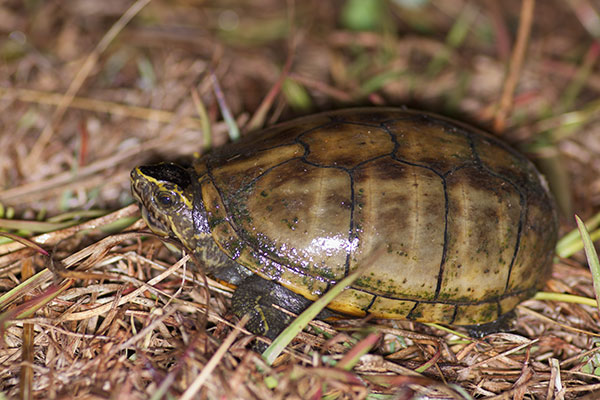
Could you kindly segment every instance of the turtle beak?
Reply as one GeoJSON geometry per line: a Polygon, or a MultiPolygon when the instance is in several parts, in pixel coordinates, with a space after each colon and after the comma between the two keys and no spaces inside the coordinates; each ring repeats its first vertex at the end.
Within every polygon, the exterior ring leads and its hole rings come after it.
{"type": "Polygon", "coordinates": [[[135,169],[133,169],[130,175],[131,186],[131,190],[134,197],[142,206],[147,207],[149,206],[152,190],[151,186],[145,177],[141,172],[137,166],[135,169]]]}
{"type": "Polygon", "coordinates": [[[141,188],[143,180],[141,177],[140,173],[139,168],[136,167],[131,171],[130,176],[130,180],[132,193],[134,197],[135,197],[137,201],[141,202],[141,197],[140,199],[141,192],[141,188]]]}
{"type": "Polygon", "coordinates": [[[133,196],[139,204],[142,216],[148,227],[155,233],[162,236],[168,236],[168,231],[164,223],[152,213],[151,190],[150,184],[145,180],[138,167],[132,170],[130,175],[131,183],[131,188],[133,196]]]}
{"type": "Polygon", "coordinates": [[[163,223],[159,220],[153,217],[153,216],[144,205],[140,205],[140,209],[142,213],[142,217],[146,223],[147,226],[155,233],[161,236],[169,236],[166,228],[163,223]]]}

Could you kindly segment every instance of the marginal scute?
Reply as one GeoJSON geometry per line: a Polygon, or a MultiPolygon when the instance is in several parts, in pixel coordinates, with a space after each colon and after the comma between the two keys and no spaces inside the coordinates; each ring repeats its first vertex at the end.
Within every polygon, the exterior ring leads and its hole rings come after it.
{"type": "Polygon", "coordinates": [[[424,303],[422,302],[417,304],[407,317],[413,320],[426,322],[429,321],[440,321],[451,322],[454,315],[456,306],[452,304],[440,303],[424,303]]]}
{"type": "Polygon", "coordinates": [[[529,298],[535,294],[535,286],[532,286],[531,289],[523,292],[515,293],[514,295],[503,298],[499,302],[500,307],[503,314],[508,311],[512,310],[517,307],[519,303],[529,298]]]}
{"type": "Polygon", "coordinates": [[[399,300],[381,296],[377,296],[367,311],[378,318],[388,318],[392,319],[397,318],[407,318],[411,311],[416,305],[416,301],[399,300]]]}
{"type": "MultiPolygon", "coordinates": [[[[500,316],[497,302],[489,302],[489,303],[458,305],[454,319],[451,323],[458,325],[471,325],[489,322],[496,320],[500,316]]],[[[502,310],[506,312],[510,310],[502,310]]]]}
{"type": "Polygon", "coordinates": [[[351,288],[347,288],[330,303],[329,307],[346,315],[357,317],[362,317],[366,315],[366,313],[363,309],[373,300],[374,295],[356,290],[351,288]]]}
{"type": "Polygon", "coordinates": [[[386,108],[370,108],[329,112],[299,119],[269,129],[197,161],[196,169],[213,237],[223,251],[238,263],[265,278],[274,281],[311,300],[315,300],[351,271],[355,270],[374,250],[384,247],[383,255],[329,305],[333,311],[360,317],[369,313],[382,318],[410,318],[414,320],[469,325],[493,321],[533,294],[547,278],[556,237],[556,216],[551,198],[538,173],[529,161],[490,135],[441,117],[418,112],[386,108]]]}

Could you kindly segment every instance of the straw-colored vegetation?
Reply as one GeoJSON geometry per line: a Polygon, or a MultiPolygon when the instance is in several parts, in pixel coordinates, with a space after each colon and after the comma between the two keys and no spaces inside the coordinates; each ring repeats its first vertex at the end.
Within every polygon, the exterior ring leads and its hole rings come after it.
{"type": "Polygon", "coordinates": [[[439,0],[249,1],[140,0],[136,1],[10,1],[0,2],[0,231],[9,235],[0,238],[0,398],[259,398],[372,398],[429,398],[552,399],[597,398],[600,391],[600,324],[592,277],[573,216],[576,212],[587,224],[593,241],[598,239],[600,200],[600,5],[593,0],[495,1],[439,0]],[[146,231],[129,191],[129,171],[137,164],[163,160],[185,160],[255,129],[307,113],[352,105],[405,105],[445,114],[493,131],[526,153],[547,175],[562,211],[561,236],[576,230],[561,241],[553,272],[543,293],[519,306],[513,331],[473,340],[445,328],[404,321],[349,320],[333,323],[311,322],[271,364],[252,350],[253,338],[229,311],[230,289],[202,276],[191,260],[146,231]]]}

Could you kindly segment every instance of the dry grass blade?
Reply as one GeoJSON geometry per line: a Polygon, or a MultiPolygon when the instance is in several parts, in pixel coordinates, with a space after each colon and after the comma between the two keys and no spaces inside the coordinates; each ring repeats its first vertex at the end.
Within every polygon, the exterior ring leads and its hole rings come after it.
{"type": "Polygon", "coordinates": [[[225,353],[233,343],[241,331],[244,326],[249,320],[249,316],[244,316],[236,325],[219,348],[206,365],[202,371],[186,391],[181,398],[181,400],[189,400],[195,397],[197,393],[207,380],[207,378],[213,371],[217,365],[222,359],[225,353]]]}
{"type": "MultiPolygon", "coordinates": [[[[30,238],[24,243],[16,238],[14,243],[8,243],[0,246],[0,255],[7,255],[28,246],[27,243],[32,242],[39,245],[53,246],[61,241],[78,233],[97,229],[120,220],[129,218],[139,213],[138,205],[130,205],[119,210],[101,217],[67,228],[61,230],[43,234],[30,238]]],[[[5,265],[0,256],[0,267],[5,265]]]]}
{"type": "MultiPolygon", "coordinates": [[[[156,109],[91,98],[79,97],[72,97],[69,103],[69,108],[108,114],[112,115],[138,119],[148,121],[158,122],[166,124],[171,123],[176,117],[175,112],[160,109],[156,109]]],[[[0,87],[0,95],[5,98],[10,98],[24,102],[28,102],[41,105],[48,105],[57,106],[66,101],[66,95],[60,93],[56,93],[20,88],[8,88],[0,87]]],[[[203,119],[187,116],[180,122],[183,128],[194,128],[203,126],[203,119]]]]}
{"type": "Polygon", "coordinates": [[[513,50],[499,105],[494,120],[494,131],[500,133],[504,131],[506,119],[509,113],[513,103],[513,94],[518,82],[526,52],[533,21],[533,13],[535,6],[535,0],[522,0],[521,17],[515,46],[513,50]]]}
{"type": "MultiPolygon", "coordinates": [[[[121,298],[116,306],[119,306],[125,304],[137,297],[145,291],[149,289],[154,285],[160,282],[164,279],[183,266],[189,260],[189,256],[185,256],[180,260],[169,268],[140,287],[129,293],[121,298]]],[[[89,310],[76,313],[63,314],[59,319],[63,321],[71,321],[88,319],[94,316],[101,315],[110,310],[114,306],[111,304],[105,304],[89,310]]]]}
{"type": "Polygon", "coordinates": [[[291,45],[287,55],[286,61],[278,79],[262,101],[260,105],[247,125],[247,131],[255,131],[264,125],[268,111],[271,107],[285,80],[288,76],[292,65],[294,54],[294,46],[291,45]]]}
{"type": "MultiPolygon", "coordinates": [[[[33,386],[34,372],[33,374],[34,351],[34,326],[29,323],[24,323],[22,337],[23,342],[21,362],[20,381],[20,390],[22,399],[30,399],[34,398],[33,386]]],[[[33,267],[31,259],[28,259],[23,262],[22,269],[22,278],[27,279],[33,275],[33,267]]],[[[30,300],[27,296],[23,299],[26,301],[30,300]]],[[[4,329],[0,329],[1,332],[4,329]]]]}
{"type": "MultiPolygon", "coordinates": [[[[583,334],[587,336],[600,338],[600,333],[595,333],[591,331],[576,328],[567,324],[560,323],[555,321],[548,317],[527,308],[519,304],[518,309],[525,314],[528,314],[536,317],[537,319],[545,321],[549,323],[555,324],[561,327],[565,331],[569,331],[571,332],[583,334]]],[[[562,299],[550,298],[545,298],[548,300],[556,300],[560,301],[562,299]]],[[[596,305],[597,303],[593,304],[596,305]]]]}
{"type": "Polygon", "coordinates": [[[72,81],[65,95],[52,116],[51,122],[46,125],[40,136],[28,155],[27,163],[33,163],[40,158],[43,150],[51,139],[55,127],[64,115],[66,110],[76,93],[77,93],[97,62],[99,57],[118,34],[131,20],[140,11],[151,1],[149,0],[137,0],[121,17],[102,38],[93,51],[89,54],[84,63],[72,81]]]}
{"type": "Polygon", "coordinates": [[[554,358],[550,360],[551,370],[550,382],[549,383],[547,395],[547,399],[551,399],[563,390],[562,383],[561,384],[560,365],[558,360],[554,358]]]}

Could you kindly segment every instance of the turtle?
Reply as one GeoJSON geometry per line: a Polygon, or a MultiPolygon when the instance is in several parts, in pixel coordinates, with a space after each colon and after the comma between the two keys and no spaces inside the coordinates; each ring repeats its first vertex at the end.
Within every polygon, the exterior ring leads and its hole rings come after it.
{"type": "Polygon", "coordinates": [[[482,333],[497,330],[497,322],[511,313],[520,302],[531,297],[549,277],[557,234],[557,210],[545,179],[527,158],[491,134],[436,114],[401,108],[370,107],[337,110],[306,116],[270,127],[199,157],[189,167],[168,163],[135,167],[131,173],[131,188],[148,226],[154,233],[180,241],[209,275],[234,287],[231,310],[238,316],[250,314],[247,330],[274,339],[290,322],[292,317],[274,304],[297,315],[357,267],[377,247],[383,248],[378,258],[320,314],[319,318],[372,316],[379,319],[400,319],[481,328],[482,333]]]}

